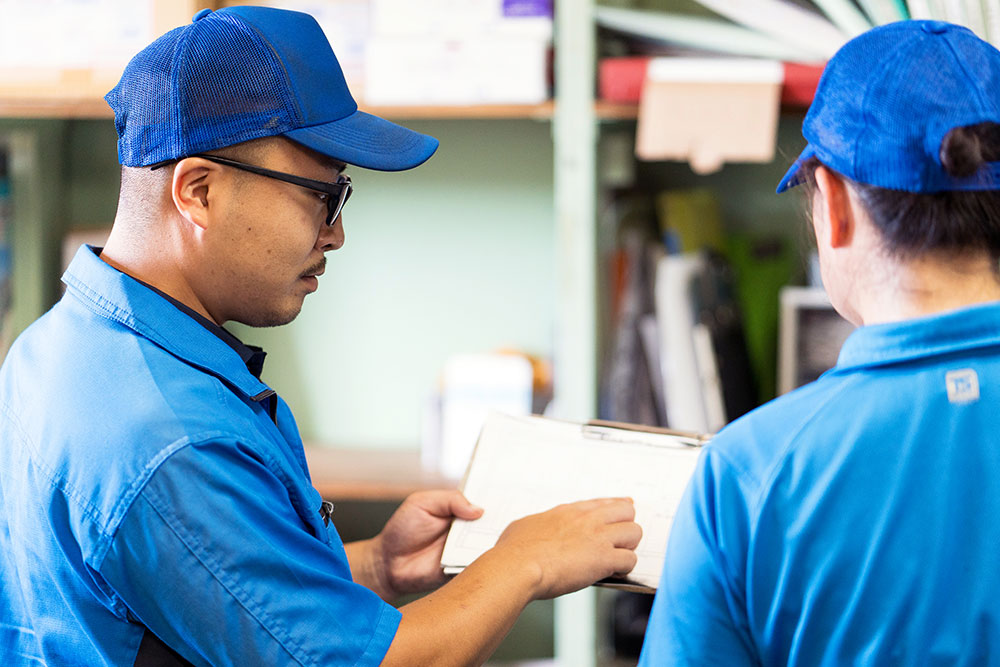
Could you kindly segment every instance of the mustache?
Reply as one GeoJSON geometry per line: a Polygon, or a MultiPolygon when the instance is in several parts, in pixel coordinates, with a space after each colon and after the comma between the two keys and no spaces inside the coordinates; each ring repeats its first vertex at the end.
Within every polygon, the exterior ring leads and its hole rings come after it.
{"type": "Polygon", "coordinates": [[[325,257],[318,262],[314,265],[308,268],[300,277],[311,276],[321,272],[325,271],[326,259],[325,257]]]}

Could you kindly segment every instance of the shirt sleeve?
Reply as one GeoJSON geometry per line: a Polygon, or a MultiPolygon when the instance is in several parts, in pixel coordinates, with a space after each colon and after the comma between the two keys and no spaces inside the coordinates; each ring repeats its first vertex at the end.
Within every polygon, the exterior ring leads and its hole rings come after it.
{"type": "Polygon", "coordinates": [[[225,665],[278,664],[329,665],[378,665],[384,656],[397,630],[401,614],[369,590],[353,582],[340,538],[302,517],[281,471],[248,448],[233,442],[211,442],[183,447],[163,462],[141,491],[122,520],[99,571],[133,615],[182,656],[195,664],[225,665]]]}
{"type": "Polygon", "coordinates": [[[646,632],[640,662],[643,667],[667,665],[724,665],[731,667],[760,664],[756,657],[747,619],[744,580],[749,529],[745,499],[735,474],[709,445],[705,449],[675,517],[668,543],[663,571],[646,632]]]}

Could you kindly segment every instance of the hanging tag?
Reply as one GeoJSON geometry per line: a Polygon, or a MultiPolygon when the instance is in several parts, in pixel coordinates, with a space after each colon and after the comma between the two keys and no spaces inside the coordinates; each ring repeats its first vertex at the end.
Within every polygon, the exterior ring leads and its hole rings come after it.
{"type": "Polygon", "coordinates": [[[334,503],[324,500],[320,506],[319,513],[326,526],[329,526],[334,509],[334,503]]]}

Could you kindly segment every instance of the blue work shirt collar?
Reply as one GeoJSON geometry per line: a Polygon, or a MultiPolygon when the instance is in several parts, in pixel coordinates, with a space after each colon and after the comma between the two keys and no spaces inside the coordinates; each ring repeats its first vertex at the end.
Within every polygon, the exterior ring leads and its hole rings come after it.
{"type": "Polygon", "coordinates": [[[133,279],[155,292],[200,324],[211,333],[217,336],[237,352],[254,377],[260,378],[266,354],[261,347],[244,344],[240,339],[224,328],[170,295],[143,281],[133,277],[133,279]]]}
{"type": "Polygon", "coordinates": [[[934,315],[897,322],[862,326],[855,330],[847,339],[841,349],[835,371],[891,364],[929,357],[1000,345],[1000,302],[990,302],[934,315]]]}
{"type": "Polygon", "coordinates": [[[109,265],[99,258],[100,249],[85,245],[80,248],[62,278],[69,291],[95,313],[124,325],[189,364],[218,377],[250,400],[257,401],[272,395],[273,391],[250,372],[241,354],[224,339],[177,307],[156,290],[109,265]]]}

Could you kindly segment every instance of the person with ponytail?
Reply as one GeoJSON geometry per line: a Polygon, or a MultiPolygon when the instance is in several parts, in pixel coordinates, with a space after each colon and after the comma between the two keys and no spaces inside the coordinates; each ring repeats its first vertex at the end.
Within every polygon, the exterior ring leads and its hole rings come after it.
{"type": "Polygon", "coordinates": [[[773,401],[727,426],[707,445],[672,526],[663,574],[647,630],[640,665],[1000,665],[1000,268],[1000,52],[963,27],[940,22],[906,21],[878,27],[851,40],[829,61],[802,129],[808,145],[777,188],[779,193],[801,184],[810,207],[823,283],[836,310],[858,327],[844,344],[835,367],[814,382],[773,401]]]}

